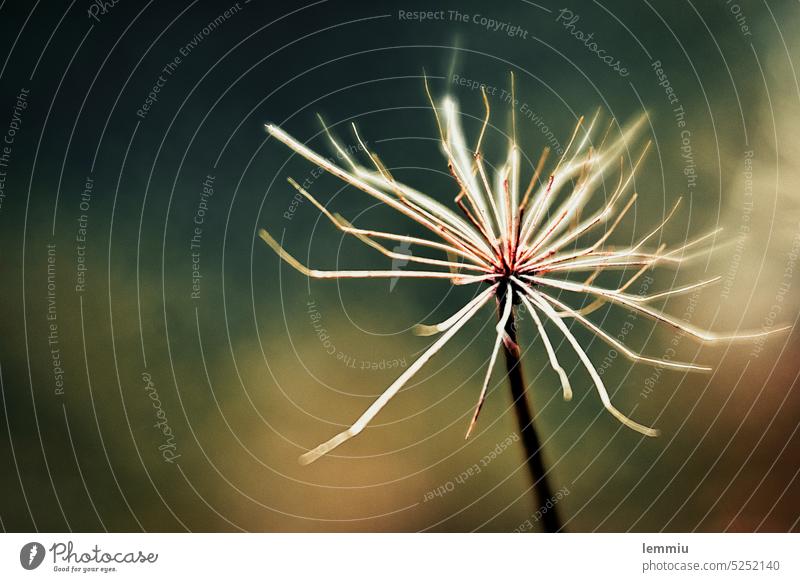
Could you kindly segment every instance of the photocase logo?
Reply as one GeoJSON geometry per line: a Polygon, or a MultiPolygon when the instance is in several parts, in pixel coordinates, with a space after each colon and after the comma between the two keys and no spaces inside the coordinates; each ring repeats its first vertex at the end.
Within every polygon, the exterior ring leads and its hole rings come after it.
{"type": "Polygon", "coordinates": [[[33,570],[40,566],[44,559],[46,552],[44,546],[37,542],[29,542],[23,546],[20,552],[20,562],[23,568],[27,570],[33,570]]]}
{"type": "MultiPolygon", "coordinates": [[[[392,248],[394,253],[408,257],[413,255],[408,241],[404,241],[392,248]]],[[[393,271],[400,270],[407,265],[408,265],[409,261],[407,258],[395,257],[392,260],[391,270],[393,271]]],[[[389,292],[393,291],[400,277],[392,277],[389,282],[389,292]]]]}

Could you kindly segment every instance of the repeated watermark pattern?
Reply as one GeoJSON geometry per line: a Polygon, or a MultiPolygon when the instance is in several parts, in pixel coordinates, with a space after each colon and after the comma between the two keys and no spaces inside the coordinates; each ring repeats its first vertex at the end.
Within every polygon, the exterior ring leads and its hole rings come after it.
{"type": "Polygon", "coordinates": [[[728,299],[734,286],[735,280],[740,268],[747,241],[752,231],[752,214],[754,209],[753,194],[753,173],[754,151],[749,149],[744,152],[743,174],[744,184],[741,219],[731,261],[723,281],[720,297],[724,299],[728,299]]]}
{"type": "Polygon", "coordinates": [[[555,133],[550,127],[543,116],[538,112],[528,102],[515,98],[510,88],[504,88],[482,82],[459,73],[453,73],[450,77],[451,83],[457,87],[462,87],[472,91],[483,90],[489,98],[496,98],[502,102],[515,108],[519,114],[519,118],[531,123],[541,134],[544,138],[547,146],[551,148],[557,155],[563,155],[565,149],[555,133]]]}
{"type": "Polygon", "coordinates": [[[7,126],[0,149],[0,212],[2,212],[5,199],[7,195],[6,189],[7,171],[11,162],[14,145],[18,135],[21,130],[23,119],[23,114],[28,107],[28,102],[30,93],[29,89],[22,87],[16,97],[16,100],[13,107],[11,117],[7,126]]]}
{"type": "Polygon", "coordinates": [[[483,456],[479,461],[444,483],[426,492],[423,496],[423,502],[427,502],[431,501],[435,498],[441,498],[454,491],[458,486],[462,485],[472,478],[478,475],[505,451],[512,445],[520,440],[518,433],[511,433],[504,439],[498,442],[493,449],[483,456]]]}
{"type": "MultiPolygon", "coordinates": [[[[363,530],[431,529],[540,531],[556,516],[570,516],[565,529],[796,530],[799,522],[790,496],[796,472],[792,333],[706,345],[689,334],[699,318],[721,335],[782,328],[796,321],[800,223],[796,206],[794,34],[798,5],[723,0],[675,9],[667,3],[524,2],[492,5],[305,3],[301,7],[247,0],[179,3],[86,0],[82,2],[7,2],[0,10],[7,37],[1,68],[0,158],[3,318],[0,381],[6,486],[0,509],[0,531],[363,530]],[[472,440],[389,404],[365,424],[366,394],[387,394],[416,372],[439,394],[456,357],[487,361],[493,345],[477,334],[496,328],[498,303],[492,296],[461,329],[456,301],[491,286],[472,279],[463,261],[493,250],[471,241],[464,256],[407,241],[439,235],[411,224],[417,203],[381,186],[408,211],[404,217],[373,210],[375,198],[316,165],[326,160],[378,184],[372,144],[357,143],[350,122],[384,138],[374,147],[392,173],[427,167],[441,176],[409,184],[458,212],[452,202],[481,144],[489,190],[502,197],[504,155],[497,155],[515,126],[524,187],[542,148],[551,150],[537,183],[571,164],[583,132],[571,141],[572,118],[590,119],[601,108],[589,140],[597,155],[640,115],[639,136],[654,143],[619,202],[635,192],[639,197],[598,252],[612,252],[654,228],[678,197],[685,200],[668,224],[667,252],[720,226],[725,230],[690,250],[697,260],[654,272],[630,266],[598,273],[546,271],[540,277],[603,287],[638,276],[623,292],[639,306],[666,311],[685,335],[610,301],[600,306],[567,289],[552,294],[562,304],[540,332],[523,302],[510,307],[537,413],[547,464],[555,463],[550,497],[532,495],[510,409],[472,440]],[[582,410],[607,396],[623,415],[642,408],[662,434],[652,440],[621,429],[599,444],[578,435],[602,417],[582,410]],[[286,185],[287,176],[353,221],[391,256],[376,255],[323,220],[308,241],[316,213],[308,197],[286,185]],[[334,438],[350,423],[384,455],[361,457],[347,444],[311,468],[295,462],[324,432],[334,438]],[[262,229],[293,234],[289,253],[311,271],[305,275],[282,266],[280,286],[274,280],[279,262],[254,235],[262,229]],[[464,173],[442,157],[434,109],[446,138],[463,122],[464,173]],[[311,162],[263,132],[271,120],[307,148],[325,152],[311,162]],[[565,404],[542,340],[546,332],[576,394],[565,404]],[[713,360],[712,374],[676,373],[680,352],[713,360]],[[646,299],[696,280],[723,277],[704,292],[646,299]],[[310,282],[307,275],[371,274],[367,285],[310,282]],[[393,451],[384,431],[403,431],[427,452],[393,451]],[[294,397],[321,383],[332,389],[309,407],[294,397]],[[598,373],[584,365],[558,322],[566,325],[598,373]],[[422,339],[397,317],[422,312],[422,339]],[[341,236],[363,251],[332,257],[341,236]],[[418,271],[437,271],[440,281],[416,287],[418,271]],[[314,119],[319,112],[342,149],[337,151],[314,119]],[[595,486],[578,493],[574,474],[591,475],[595,486]],[[585,328],[574,310],[602,329],[602,337],[585,328]],[[605,385],[600,398],[589,382],[598,374],[605,385]],[[485,93],[492,112],[482,135],[485,93]],[[726,384],[740,375],[744,397],[726,384]],[[743,403],[720,406],[719,392],[743,403]],[[627,348],[652,361],[633,364],[627,348]],[[662,467],[673,467],[666,484],[658,482],[662,467]]],[[[169,561],[139,544],[86,536],[26,536],[9,541],[10,579],[48,574],[91,575],[131,569],[144,579],[169,561]]],[[[621,155],[608,156],[610,170],[564,235],[593,213],[616,185],[619,157],[626,174],[640,151],[633,139],[621,155]]],[[[548,225],[581,177],[562,184],[533,230],[548,225]]],[[[502,336],[487,386],[505,381],[502,336]]],[[[472,407],[486,374],[475,373],[462,388],[472,407]]],[[[576,251],[611,224],[613,217],[574,241],[576,251]]],[[[414,400],[422,387],[409,381],[395,393],[414,400]]],[[[660,252],[661,234],[648,240],[647,252],[660,252]]],[[[542,191],[535,182],[526,216],[542,191]]]]}
{"type": "Polygon", "coordinates": [[[159,395],[152,377],[150,373],[145,371],[141,374],[144,390],[152,403],[153,408],[156,421],[153,427],[157,429],[162,441],[158,446],[158,450],[165,462],[172,464],[182,455],[177,452],[177,446],[175,436],[164,409],[159,395]]]}
{"type": "MultiPolygon", "coordinates": [[[[343,163],[347,157],[365,151],[365,147],[370,148],[368,140],[362,143],[341,145],[341,151],[337,148],[335,156],[327,158],[329,162],[343,163]]],[[[295,214],[305,200],[304,196],[300,192],[295,191],[291,198],[287,208],[282,215],[285,220],[290,221],[294,218],[295,214]]],[[[325,174],[325,170],[321,167],[314,167],[309,172],[299,183],[304,190],[310,191],[313,185],[321,176],[325,174]]]]}
{"type": "Polygon", "coordinates": [[[54,385],[54,395],[59,396],[64,396],[65,376],[64,365],[62,359],[57,303],[57,280],[56,276],[57,258],[57,248],[55,243],[47,243],[47,311],[46,315],[47,325],[47,341],[50,354],[50,361],[54,385]]]}
{"type": "MultiPolygon", "coordinates": [[[[164,90],[168,82],[178,71],[192,52],[209,38],[211,34],[243,9],[241,2],[236,2],[217,16],[196,33],[191,39],[178,49],[177,53],[163,65],[158,76],[150,88],[144,100],[136,112],[137,117],[143,120],[147,117],[152,108],[157,104],[162,90],[164,90]]],[[[97,19],[97,15],[92,15],[90,7],[90,17],[97,19]]]]}
{"type": "MultiPolygon", "coordinates": [[[[771,305],[766,316],[763,321],[762,326],[763,330],[769,330],[774,328],[778,323],[787,303],[787,298],[793,286],[793,281],[798,260],[800,256],[800,223],[798,223],[789,251],[785,254],[784,267],[781,273],[781,279],[771,305]]],[[[762,354],[765,344],[765,340],[762,336],[755,340],[754,346],[750,354],[750,358],[758,358],[762,354]]]]}
{"type": "Polygon", "coordinates": [[[559,502],[570,494],[569,488],[565,486],[556,491],[550,498],[545,501],[543,505],[534,512],[512,531],[518,533],[528,532],[534,530],[537,524],[548,512],[552,511],[559,502]]]}
{"type": "Polygon", "coordinates": [[[598,42],[595,38],[595,32],[586,32],[576,27],[582,17],[569,8],[562,8],[558,12],[555,18],[556,22],[562,25],[565,30],[573,37],[580,42],[602,62],[621,77],[628,77],[630,73],[627,67],[622,63],[620,59],[609,53],[598,42]]]}
{"type": "Polygon", "coordinates": [[[191,259],[191,286],[190,297],[194,300],[200,299],[201,295],[201,286],[203,276],[201,266],[201,256],[203,232],[207,214],[209,210],[210,201],[213,196],[215,191],[214,184],[216,179],[214,175],[208,174],[202,184],[200,195],[193,218],[193,227],[192,234],[190,238],[189,247],[191,259]]]}
{"type": "Polygon", "coordinates": [[[338,348],[330,332],[325,326],[323,320],[323,315],[317,303],[312,297],[307,300],[307,312],[314,332],[324,352],[331,357],[335,357],[337,361],[347,368],[369,371],[378,371],[407,368],[408,364],[405,356],[398,358],[384,358],[376,360],[360,358],[338,348]]]}

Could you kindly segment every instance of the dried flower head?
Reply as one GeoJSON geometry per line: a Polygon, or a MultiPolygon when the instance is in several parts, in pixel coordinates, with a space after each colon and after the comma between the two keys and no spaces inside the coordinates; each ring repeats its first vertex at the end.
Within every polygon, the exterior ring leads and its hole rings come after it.
{"type": "Polygon", "coordinates": [[[618,139],[606,144],[611,124],[594,146],[598,115],[585,126],[581,117],[563,154],[550,171],[545,173],[549,149],[544,150],[524,190],[520,185],[520,159],[512,110],[512,129],[505,163],[490,178],[483,159],[482,144],[490,116],[489,101],[484,91],[485,118],[474,149],[467,147],[455,101],[447,96],[438,106],[431,100],[449,169],[459,188],[454,202],[462,214],[396,180],[374,152],[368,149],[353,124],[354,134],[375,169],[359,166],[325,127],[329,139],[349,168],[340,167],[299,142],[275,125],[266,125],[267,132],[306,159],[427,228],[437,240],[356,227],[328,209],[295,181],[287,180],[341,231],[352,235],[388,257],[424,265],[427,270],[316,270],[301,264],[262,228],[258,234],[284,261],[308,277],[327,279],[358,278],[390,278],[447,279],[458,285],[484,283],[489,286],[442,323],[414,328],[419,335],[442,335],[388,387],[350,427],[300,457],[300,463],[309,464],[361,432],[399,390],[494,297],[500,312],[494,344],[467,436],[477,421],[501,344],[513,342],[506,331],[516,305],[524,304],[531,316],[553,369],[557,372],[566,401],[573,397],[569,378],[559,362],[544,323],[549,320],[573,348],[591,378],[605,408],[625,426],[651,437],[659,432],[628,418],[612,404],[605,383],[565,321],[573,319],[630,359],[679,370],[710,370],[706,366],[648,357],[632,351],[586,316],[603,304],[612,303],[672,327],[702,341],[751,338],[783,330],[725,335],[700,330],[649,305],[655,300],[692,291],[718,281],[719,277],[645,296],[626,293],[626,289],[648,269],[662,265],[678,265],[705,251],[697,249],[720,231],[711,232],[673,249],[647,247],[676,212],[680,199],[659,225],[631,246],[618,247],[605,244],[636,200],[636,193],[628,194],[635,173],[649,146],[649,142],[626,174],[623,153],[633,142],[643,125],[644,117],[621,129],[618,139]],[[620,166],[616,187],[596,213],[581,219],[581,213],[611,167],[620,166]],[[393,252],[375,240],[382,239],[446,252],[446,259],[393,252]],[[611,269],[635,270],[621,287],[610,289],[594,283],[601,273],[611,269]],[[586,295],[593,301],[581,308],[574,308],[555,295],[565,292],[586,295]],[[591,245],[578,244],[602,226],[606,227],[591,245]]]}

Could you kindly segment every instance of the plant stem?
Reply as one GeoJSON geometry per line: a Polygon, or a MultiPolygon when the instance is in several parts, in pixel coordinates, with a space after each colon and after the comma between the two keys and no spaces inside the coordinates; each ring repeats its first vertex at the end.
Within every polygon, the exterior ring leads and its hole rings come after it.
{"type": "MultiPolygon", "coordinates": [[[[517,339],[515,320],[513,312],[506,326],[506,332],[513,342],[503,344],[512,396],[519,430],[527,459],[526,463],[533,483],[535,502],[540,511],[544,509],[548,501],[553,499],[553,493],[547,477],[543,456],[542,447],[537,433],[526,393],[526,384],[524,378],[517,339]]],[[[552,504],[547,510],[542,512],[541,519],[544,531],[550,533],[564,531],[562,523],[558,515],[556,507],[552,504]]]]}

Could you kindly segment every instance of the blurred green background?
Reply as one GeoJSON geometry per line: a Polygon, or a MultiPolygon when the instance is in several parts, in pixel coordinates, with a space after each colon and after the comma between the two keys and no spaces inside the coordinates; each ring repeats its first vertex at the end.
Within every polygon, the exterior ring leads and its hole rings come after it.
{"type": "MultiPolygon", "coordinates": [[[[600,110],[623,123],[646,111],[653,148],[634,184],[640,198],[616,238],[626,242],[656,226],[681,194],[686,202],[663,239],[674,245],[721,226],[717,252],[689,269],[655,271],[655,289],[721,274],[722,282],[698,295],[671,299],[664,308],[704,328],[734,330],[795,323],[798,311],[800,89],[797,78],[800,14],[794,2],[479,2],[268,3],[253,2],[124,3],[104,8],[65,3],[6,2],[0,9],[3,58],[0,132],[15,131],[5,163],[0,218],[0,373],[2,392],[0,423],[0,522],[7,531],[514,531],[536,512],[519,445],[509,447],[461,484],[455,480],[516,431],[508,390],[498,369],[475,436],[463,440],[491,347],[494,312],[487,307],[359,436],[313,466],[301,467],[296,457],[352,422],[431,341],[411,334],[413,324],[442,321],[475,291],[435,281],[309,281],[285,265],[255,236],[265,226],[295,255],[317,268],[391,268],[391,260],[336,231],[308,202],[294,202],[289,175],[355,224],[421,236],[420,228],[312,166],[266,135],[262,124],[274,122],[325,155],[332,155],[315,115],[320,112],[345,144],[352,145],[351,120],[398,178],[447,202],[457,193],[438,146],[435,123],[422,86],[423,68],[435,95],[453,94],[462,106],[468,137],[475,139],[483,109],[479,92],[454,81],[457,77],[497,87],[486,158],[499,164],[509,112],[499,95],[514,70],[521,109],[517,115],[519,144],[534,162],[542,146],[566,142],[578,116],[600,110]],[[413,21],[400,14],[420,10],[444,11],[440,20],[413,21]],[[626,76],[603,63],[588,44],[624,63],[626,76]],[[687,139],[696,178],[685,173],[687,139]]],[[[568,492],[557,504],[569,531],[786,531],[799,528],[800,457],[797,332],[763,342],[701,346],[639,317],[629,337],[631,347],[658,358],[676,343],[676,357],[710,363],[714,373],[685,375],[610,357],[607,345],[576,329],[609,386],[618,408],[663,432],[652,440],[622,427],[606,412],[569,345],[557,349],[575,389],[575,400],[565,403],[531,323],[523,318],[521,333],[531,397],[555,488],[568,492]]],[[[625,322],[626,312],[607,308],[594,315],[615,336],[625,322]]]]}

